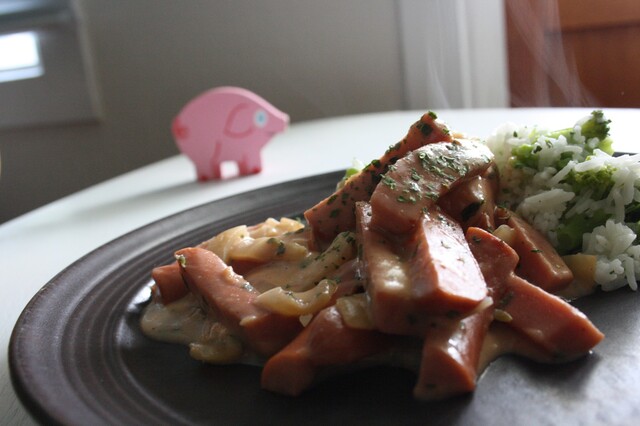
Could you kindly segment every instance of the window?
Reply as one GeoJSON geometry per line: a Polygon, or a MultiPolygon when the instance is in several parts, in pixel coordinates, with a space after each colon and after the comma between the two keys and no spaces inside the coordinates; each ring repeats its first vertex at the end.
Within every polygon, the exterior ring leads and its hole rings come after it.
{"type": "Polygon", "coordinates": [[[0,36],[0,83],[3,82],[39,77],[43,74],[43,70],[38,49],[38,41],[36,33],[32,32],[21,32],[0,36]]]}
{"type": "Polygon", "coordinates": [[[89,60],[83,41],[82,23],[72,0],[1,0],[0,5],[0,128],[34,126],[91,120],[97,119],[96,92],[90,73],[89,60]]]}

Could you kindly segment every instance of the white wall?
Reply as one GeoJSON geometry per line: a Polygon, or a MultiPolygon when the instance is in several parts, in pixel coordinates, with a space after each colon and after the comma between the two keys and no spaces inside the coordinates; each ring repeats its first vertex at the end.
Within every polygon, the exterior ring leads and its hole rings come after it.
{"type": "MultiPolygon", "coordinates": [[[[92,56],[103,115],[100,121],[0,131],[0,150],[2,157],[2,175],[0,179],[0,222],[43,204],[113,176],[177,153],[169,131],[170,120],[189,99],[208,88],[220,85],[239,85],[255,91],[289,114],[293,122],[329,116],[412,108],[406,93],[407,73],[402,44],[407,32],[401,26],[402,4],[397,0],[344,0],[340,1],[292,0],[77,0],[87,31],[87,45],[92,56]]],[[[414,73],[411,81],[422,78],[414,73]]]]}

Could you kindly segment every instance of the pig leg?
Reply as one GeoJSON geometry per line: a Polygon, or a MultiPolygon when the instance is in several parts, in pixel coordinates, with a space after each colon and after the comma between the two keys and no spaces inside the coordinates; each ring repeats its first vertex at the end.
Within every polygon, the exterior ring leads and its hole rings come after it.
{"type": "Polygon", "coordinates": [[[259,173],[262,169],[260,155],[259,151],[255,151],[257,152],[244,153],[241,159],[238,163],[239,173],[241,175],[246,175],[259,173]]]}
{"type": "Polygon", "coordinates": [[[212,162],[211,167],[211,171],[210,169],[212,179],[221,179],[222,175],[222,164],[219,162],[212,162]]]}
{"type": "Polygon", "coordinates": [[[221,142],[217,141],[216,140],[214,150],[211,157],[209,164],[209,168],[210,178],[215,179],[222,179],[222,165],[221,146],[221,142]]]}
{"type": "Polygon", "coordinates": [[[206,181],[211,179],[216,178],[215,173],[212,173],[212,167],[209,161],[205,158],[191,158],[196,168],[197,177],[199,181],[206,181]]]}

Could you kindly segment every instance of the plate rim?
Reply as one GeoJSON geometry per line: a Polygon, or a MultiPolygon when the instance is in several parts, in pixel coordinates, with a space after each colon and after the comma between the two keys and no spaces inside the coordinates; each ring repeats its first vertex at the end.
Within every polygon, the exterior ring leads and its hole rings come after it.
{"type": "MultiPolygon", "coordinates": [[[[40,331],[32,328],[34,322],[42,319],[37,315],[44,315],[43,309],[49,305],[52,297],[69,290],[70,284],[65,279],[71,277],[84,267],[106,256],[110,258],[115,255],[114,251],[131,246],[136,239],[157,235],[162,235],[162,240],[174,240],[174,237],[184,239],[196,234],[215,219],[207,216],[209,210],[223,209],[242,200],[250,200],[265,194],[291,190],[298,187],[303,188],[321,186],[330,189],[331,182],[335,185],[345,172],[339,170],[283,182],[243,192],[200,204],[166,216],[127,232],[101,245],[82,256],[64,268],[48,281],[35,293],[21,312],[12,329],[8,347],[8,357],[9,373],[11,384],[19,400],[32,417],[45,423],[64,424],[74,423],[79,416],[82,422],[100,420],[91,410],[70,414],[66,405],[51,400],[51,395],[32,373],[31,356],[27,347],[29,338],[39,337],[40,331]],[[182,219],[193,220],[186,228],[176,232],[165,234],[168,230],[166,225],[182,219]]],[[[85,297],[96,289],[92,286],[77,296],[85,297]]],[[[144,253],[144,249],[138,249],[137,252],[144,253]]],[[[75,405],[74,408],[88,408],[75,405]]]]}

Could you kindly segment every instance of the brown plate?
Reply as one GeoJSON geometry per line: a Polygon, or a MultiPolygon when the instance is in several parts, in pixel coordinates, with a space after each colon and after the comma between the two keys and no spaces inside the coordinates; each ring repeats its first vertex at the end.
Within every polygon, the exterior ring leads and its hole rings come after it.
{"type": "Polygon", "coordinates": [[[342,376],[323,383],[297,399],[266,392],[259,387],[260,368],[247,366],[211,366],[192,360],[183,346],[152,341],[141,334],[138,324],[141,309],[148,298],[149,272],[155,266],[169,262],[175,249],[199,242],[233,225],[258,223],[268,217],[295,216],[331,192],[341,173],[336,172],[281,184],[216,201],[163,219],[116,239],[74,263],[49,282],[28,304],[15,326],[9,349],[11,378],[20,399],[37,420],[47,423],[76,424],[276,424],[280,425],[345,424],[505,424],[630,424],[640,416],[640,310],[638,295],[628,290],[597,294],[579,301],[578,305],[607,336],[591,355],[565,365],[541,365],[514,357],[503,357],[492,364],[483,374],[474,394],[439,402],[422,403],[412,399],[413,374],[392,368],[376,368],[342,376]]]}

